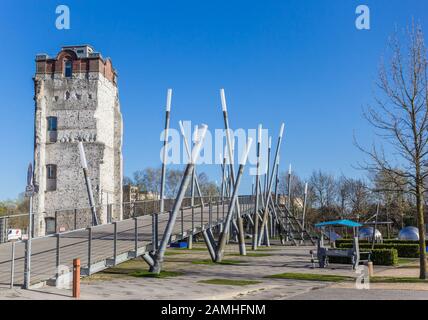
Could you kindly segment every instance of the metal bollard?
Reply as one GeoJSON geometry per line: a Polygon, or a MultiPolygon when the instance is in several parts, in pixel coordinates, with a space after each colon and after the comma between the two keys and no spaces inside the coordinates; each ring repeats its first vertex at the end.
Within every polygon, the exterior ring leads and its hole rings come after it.
{"type": "Polygon", "coordinates": [[[10,288],[12,289],[14,286],[14,278],[15,260],[15,250],[16,244],[14,240],[12,243],[11,264],[11,277],[10,288]]]}
{"type": "Polygon", "coordinates": [[[81,266],[79,258],[73,260],[73,291],[72,289],[73,298],[80,298],[80,266],[81,266]]]}

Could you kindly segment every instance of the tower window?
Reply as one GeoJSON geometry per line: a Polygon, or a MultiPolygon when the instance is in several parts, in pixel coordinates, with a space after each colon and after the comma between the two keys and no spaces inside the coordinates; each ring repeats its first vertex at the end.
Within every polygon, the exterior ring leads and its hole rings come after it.
{"type": "Polygon", "coordinates": [[[57,186],[57,166],[53,164],[49,164],[47,165],[46,166],[46,174],[47,176],[46,191],[55,191],[57,186]]]}
{"type": "Polygon", "coordinates": [[[72,77],[72,71],[73,73],[72,66],[72,62],[71,60],[67,60],[66,62],[65,60],[64,73],[65,77],[70,78],[72,77]]]}
{"type": "Polygon", "coordinates": [[[57,131],[57,117],[49,117],[47,118],[48,120],[48,131],[57,131]]]}
{"type": "Polygon", "coordinates": [[[57,117],[48,117],[47,120],[48,141],[48,142],[53,143],[55,143],[57,140],[57,117]]]}

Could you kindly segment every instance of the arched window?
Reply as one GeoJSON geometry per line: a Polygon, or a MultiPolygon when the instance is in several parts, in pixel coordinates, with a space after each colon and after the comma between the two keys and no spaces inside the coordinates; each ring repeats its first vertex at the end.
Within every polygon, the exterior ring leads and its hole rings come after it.
{"type": "Polygon", "coordinates": [[[64,64],[64,76],[68,78],[70,78],[72,77],[73,69],[72,71],[73,66],[72,65],[72,61],[70,60],[66,60],[64,64]]]}

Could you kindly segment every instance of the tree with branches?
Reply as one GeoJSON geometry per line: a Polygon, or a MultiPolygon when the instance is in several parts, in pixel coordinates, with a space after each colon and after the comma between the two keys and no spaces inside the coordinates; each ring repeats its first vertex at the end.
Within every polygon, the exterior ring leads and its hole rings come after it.
{"type": "Polygon", "coordinates": [[[391,54],[388,58],[389,62],[383,61],[379,70],[378,79],[376,83],[378,90],[375,99],[375,104],[366,108],[363,115],[375,129],[380,141],[386,142],[393,151],[387,156],[382,145],[374,143],[371,148],[363,148],[357,142],[356,144],[370,159],[360,166],[371,172],[382,172],[394,191],[407,190],[415,196],[416,212],[419,233],[420,271],[420,279],[427,279],[426,268],[427,264],[425,248],[424,196],[426,190],[425,183],[428,176],[427,164],[428,148],[428,94],[426,50],[422,28],[413,22],[406,32],[408,39],[407,46],[403,46],[398,33],[391,38],[388,48],[391,54]]]}

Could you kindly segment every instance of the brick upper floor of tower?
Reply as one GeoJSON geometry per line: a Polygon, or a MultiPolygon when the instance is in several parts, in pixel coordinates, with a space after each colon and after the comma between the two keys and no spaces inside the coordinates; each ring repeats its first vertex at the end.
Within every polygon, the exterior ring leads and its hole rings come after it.
{"type": "Polygon", "coordinates": [[[113,84],[117,85],[117,74],[109,58],[103,59],[100,53],[94,51],[92,47],[88,45],[80,45],[76,46],[64,46],[54,59],[46,54],[40,54],[36,55],[36,74],[51,74],[52,76],[55,74],[62,74],[65,78],[72,77],[72,74],[80,73],[84,73],[88,74],[92,72],[97,72],[102,74],[106,79],[110,80],[113,84]]]}

